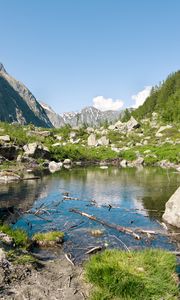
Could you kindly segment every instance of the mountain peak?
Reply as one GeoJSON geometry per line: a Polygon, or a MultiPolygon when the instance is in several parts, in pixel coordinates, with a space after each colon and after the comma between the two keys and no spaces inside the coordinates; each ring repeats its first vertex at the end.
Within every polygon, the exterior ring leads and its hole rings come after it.
{"type": "Polygon", "coordinates": [[[6,71],[2,63],[0,63],[0,71],[7,73],[6,72],[6,71]]]}

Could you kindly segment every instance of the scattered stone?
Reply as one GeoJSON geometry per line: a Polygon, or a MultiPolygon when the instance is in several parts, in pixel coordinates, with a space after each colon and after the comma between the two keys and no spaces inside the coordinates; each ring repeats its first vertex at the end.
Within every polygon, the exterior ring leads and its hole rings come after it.
{"type": "Polygon", "coordinates": [[[63,163],[65,165],[71,165],[72,163],[71,159],[65,159],[63,163]]]}
{"type": "Polygon", "coordinates": [[[139,157],[134,161],[133,162],[134,166],[137,166],[145,164],[144,163],[144,158],[143,157],[139,157]]]}
{"type": "Polygon", "coordinates": [[[8,135],[3,135],[5,136],[0,136],[0,141],[5,142],[10,142],[10,136],[8,135]]]}
{"type": "Polygon", "coordinates": [[[127,160],[123,159],[120,163],[120,165],[121,167],[126,168],[127,166],[127,160]]]}
{"type": "Polygon", "coordinates": [[[73,131],[72,133],[71,131],[69,135],[70,139],[75,139],[77,135],[76,132],[73,131]]]}
{"type": "Polygon", "coordinates": [[[55,134],[55,138],[59,141],[62,141],[62,136],[56,135],[55,134]]]}
{"type": "Polygon", "coordinates": [[[104,165],[100,166],[101,169],[108,169],[108,166],[104,166],[106,165],[102,166],[104,165]]]}
{"type": "Polygon", "coordinates": [[[157,137],[161,137],[164,135],[162,133],[164,130],[172,128],[172,125],[167,125],[165,126],[161,126],[157,132],[156,132],[155,136],[157,137]]]}
{"type": "Polygon", "coordinates": [[[126,125],[127,125],[127,130],[128,132],[132,130],[140,127],[140,125],[132,115],[129,121],[128,121],[126,125]]]}
{"type": "Polygon", "coordinates": [[[165,213],[163,215],[163,219],[168,223],[179,228],[180,228],[180,186],[171,197],[166,204],[166,206],[165,213]]]}
{"type": "Polygon", "coordinates": [[[91,230],[90,232],[92,236],[98,237],[102,235],[103,235],[103,231],[99,229],[93,229],[95,230],[91,230]]]}
{"type": "Polygon", "coordinates": [[[90,127],[89,126],[86,130],[88,134],[94,133],[94,128],[90,127]]]}
{"type": "Polygon", "coordinates": [[[88,146],[96,146],[97,144],[96,135],[94,133],[90,134],[90,136],[88,138],[88,142],[87,140],[88,146]]]}
{"type": "Polygon", "coordinates": [[[18,175],[12,172],[8,171],[1,171],[0,174],[0,183],[6,183],[14,181],[18,181],[21,180],[21,177],[18,175]]]}
{"type": "Polygon", "coordinates": [[[104,146],[108,146],[109,144],[109,140],[106,136],[102,136],[99,140],[98,138],[97,144],[98,142],[98,145],[104,146]]]}
{"type": "Polygon", "coordinates": [[[4,243],[8,245],[12,245],[13,243],[13,238],[12,238],[8,235],[2,232],[0,232],[0,240],[4,243]]]}
{"type": "Polygon", "coordinates": [[[50,172],[53,173],[58,171],[61,170],[61,169],[63,165],[63,163],[62,162],[58,162],[58,163],[54,161],[52,161],[50,162],[48,167],[50,172]]]}

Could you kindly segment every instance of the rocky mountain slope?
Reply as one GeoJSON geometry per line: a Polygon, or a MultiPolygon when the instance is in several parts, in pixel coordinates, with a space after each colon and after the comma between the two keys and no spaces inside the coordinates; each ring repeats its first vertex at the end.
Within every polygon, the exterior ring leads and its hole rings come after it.
{"type": "Polygon", "coordinates": [[[63,126],[67,124],[71,125],[72,127],[85,125],[94,127],[99,126],[108,121],[108,123],[113,123],[119,119],[123,116],[123,111],[101,111],[93,107],[86,107],[79,112],[69,112],[59,115],[54,112],[51,107],[46,104],[42,103],[41,104],[42,106],[45,110],[48,116],[54,127],[58,128],[63,126]]]}
{"type": "Polygon", "coordinates": [[[15,79],[7,73],[3,65],[0,62],[0,120],[6,122],[12,123],[13,122],[17,122],[23,125],[31,123],[37,126],[44,127],[52,127],[52,124],[49,119],[45,111],[36,99],[32,94],[25,86],[25,85],[15,79]]]}

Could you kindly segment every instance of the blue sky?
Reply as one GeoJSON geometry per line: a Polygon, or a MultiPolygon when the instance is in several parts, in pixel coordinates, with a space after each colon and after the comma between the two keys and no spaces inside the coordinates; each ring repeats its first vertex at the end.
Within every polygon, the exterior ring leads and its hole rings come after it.
{"type": "Polygon", "coordinates": [[[123,108],[135,105],[135,100],[140,101],[144,94],[137,94],[146,87],[154,85],[167,77],[169,73],[180,69],[180,24],[179,20],[180,0],[28,0],[0,0],[0,60],[4,65],[9,73],[24,83],[32,91],[36,98],[50,104],[56,112],[76,111],[86,106],[92,105],[95,97],[95,104],[104,107],[111,105],[115,109],[119,106],[112,102],[118,98],[124,102],[123,108]],[[112,98],[112,100],[106,101],[106,98],[112,98]]]}

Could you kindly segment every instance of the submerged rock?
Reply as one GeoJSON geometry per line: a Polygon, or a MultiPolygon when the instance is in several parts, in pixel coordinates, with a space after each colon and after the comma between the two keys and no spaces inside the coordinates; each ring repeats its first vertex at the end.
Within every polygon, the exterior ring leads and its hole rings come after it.
{"type": "Polygon", "coordinates": [[[163,216],[163,219],[168,223],[176,227],[180,228],[180,186],[171,197],[166,204],[165,214],[164,212],[163,216]]]}

